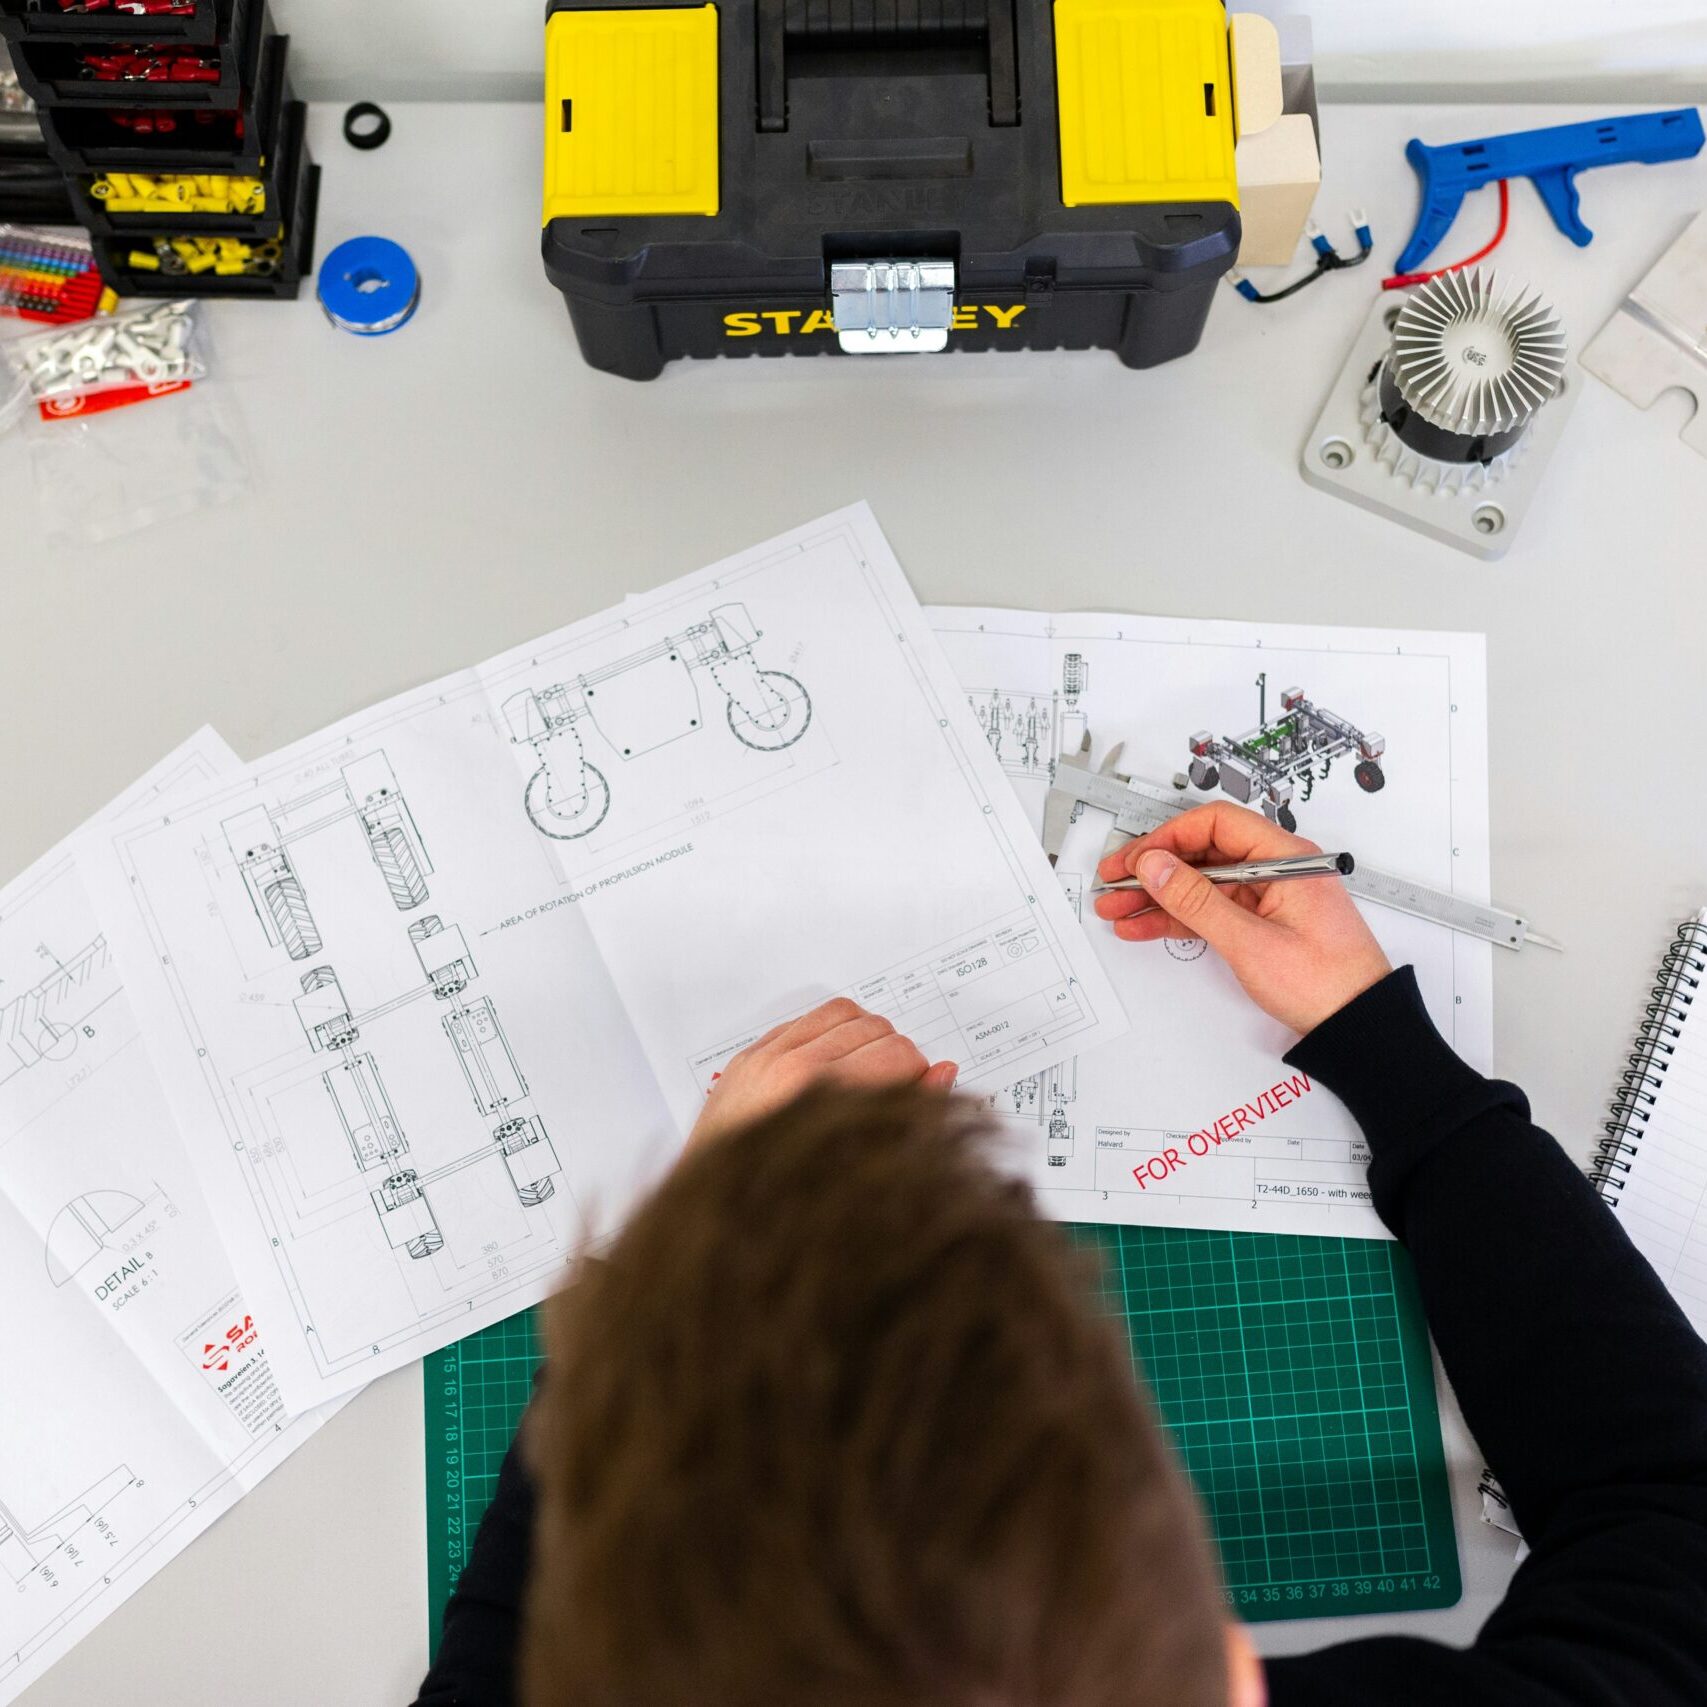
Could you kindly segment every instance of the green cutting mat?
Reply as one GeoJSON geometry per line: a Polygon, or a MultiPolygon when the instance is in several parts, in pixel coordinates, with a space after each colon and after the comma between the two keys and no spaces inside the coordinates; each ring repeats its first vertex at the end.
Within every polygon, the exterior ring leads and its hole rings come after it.
{"type": "MultiPolygon", "coordinates": [[[[1105,1255],[1104,1304],[1126,1320],[1133,1350],[1211,1517],[1233,1608],[1247,1621],[1447,1607],[1460,1597],[1460,1577],[1426,1328],[1408,1259],[1392,1242],[1084,1225],[1071,1232],[1105,1255]]],[[[531,1310],[454,1344],[425,1362],[426,1480],[431,1642],[436,1652],[443,1609],[470,1548],[530,1388],[539,1353],[531,1310]]]]}

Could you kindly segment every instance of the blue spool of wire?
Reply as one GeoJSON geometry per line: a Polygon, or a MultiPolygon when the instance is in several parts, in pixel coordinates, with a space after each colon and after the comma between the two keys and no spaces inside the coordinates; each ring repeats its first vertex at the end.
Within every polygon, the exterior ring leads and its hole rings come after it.
{"type": "Polygon", "coordinates": [[[397,243],[378,236],[362,236],[343,243],[326,256],[321,264],[317,294],[327,318],[339,328],[361,336],[380,336],[397,330],[413,316],[420,298],[420,276],[409,254],[397,243]]]}

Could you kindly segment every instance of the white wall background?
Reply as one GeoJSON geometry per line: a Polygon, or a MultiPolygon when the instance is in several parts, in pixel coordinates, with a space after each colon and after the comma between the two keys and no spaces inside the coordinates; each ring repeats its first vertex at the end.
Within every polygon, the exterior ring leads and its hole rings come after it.
{"type": "MultiPolygon", "coordinates": [[[[1684,103],[1707,98],[1707,0],[1305,0],[1235,0],[1265,13],[1306,10],[1314,21],[1318,85],[1326,96],[1343,100],[1490,98],[1684,103]]],[[[534,99],[538,92],[544,0],[271,0],[277,26],[292,33],[292,67],[298,93],[308,98],[534,99]]]]}

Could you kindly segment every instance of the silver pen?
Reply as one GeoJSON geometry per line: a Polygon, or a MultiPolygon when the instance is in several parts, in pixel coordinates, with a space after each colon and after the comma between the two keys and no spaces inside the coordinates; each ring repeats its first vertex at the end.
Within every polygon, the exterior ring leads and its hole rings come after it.
{"type": "MultiPolygon", "coordinates": [[[[1202,876],[1216,885],[1248,884],[1322,876],[1349,876],[1355,869],[1355,860],[1348,851],[1294,857],[1229,865],[1196,867],[1202,876]]],[[[1144,890],[1146,886],[1140,878],[1131,877],[1111,882],[1093,884],[1093,892],[1144,890]]]]}

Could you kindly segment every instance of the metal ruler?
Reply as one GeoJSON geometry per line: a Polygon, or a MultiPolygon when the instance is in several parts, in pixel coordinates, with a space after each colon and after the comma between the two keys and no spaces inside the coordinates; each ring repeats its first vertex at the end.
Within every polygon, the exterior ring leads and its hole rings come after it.
{"type": "MultiPolygon", "coordinates": [[[[1115,832],[1128,836],[1144,835],[1199,802],[1183,798],[1178,790],[1134,779],[1114,770],[1121,749],[1117,744],[1097,771],[1089,767],[1090,738],[1087,733],[1077,754],[1061,756],[1045,804],[1043,844],[1052,864],[1063,849],[1067,829],[1081,804],[1113,815],[1115,832]]],[[[1531,929],[1525,917],[1488,904],[1474,901],[1368,867],[1360,861],[1352,875],[1343,880],[1351,893],[1362,900],[1408,914],[1514,951],[1530,943],[1557,950],[1563,945],[1531,929]]]]}

